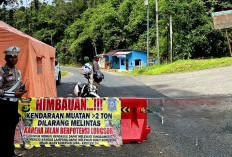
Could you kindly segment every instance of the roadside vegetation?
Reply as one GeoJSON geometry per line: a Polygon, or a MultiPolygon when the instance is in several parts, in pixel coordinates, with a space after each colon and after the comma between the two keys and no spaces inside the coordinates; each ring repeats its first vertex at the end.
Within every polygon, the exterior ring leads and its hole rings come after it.
{"type": "Polygon", "coordinates": [[[165,74],[169,73],[186,72],[198,70],[209,69],[209,68],[220,67],[225,66],[232,65],[232,57],[224,57],[226,58],[208,59],[190,60],[179,60],[173,63],[169,64],[165,64],[150,66],[148,70],[147,66],[141,69],[134,70],[131,72],[124,72],[124,74],[131,75],[150,75],[165,74]]]}
{"type": "Polygon", "coordinates": [[[80,65],[78,64],[79,65],[75,64],[61,64],[62,67],[70,67],[74,68],[81,67],[81,63],[80,65]]]}
{"type": "Polygon", "coordinates": [[[61,71],[61,75],[62,77],[68,75],[69,72],[65,71],[61,71]]]}
{"type": "MultiPolygon", "coordinates": [[[[32,0],[28,0],[27,7],[18,5],[14,5],[15,0],[0,0],[0,19],[10,25],[39,40],[56,48],[58,61],[62,64],[83,64],[87,58],[85,56],[89,57],[89,60],[92,61],[94,55],[108,52],[112,50],[121,49],[130,49],[146,51],[147,45],[146,41],[147,29],[147,8],[144,4],[144,0],[72,0],[68,1],[62,0],[53,0],[52,5],[47,4],[46,1],[32,0]]],[[[159,39],[160,57],[164,60],[170,60],[170,31],[169,33],[170,16],[172,16],[173,36],[173,61],[202,58],[212,58],[229,57],[227,40],[225,36],[225,30],[214,30],[211,13],[224,10],[230,10],[232,6],[231,0],[180,0],[176,1],[166,0],[158,0],[159,4],[159,39]]],[[[150,50],[155,60],[157,54],[156,41],[156,17],[155,0],[149,0],[150,16],[150,50]]],[[[228,29],[228,33],[231,38],[231,29],[228,29]]]]}

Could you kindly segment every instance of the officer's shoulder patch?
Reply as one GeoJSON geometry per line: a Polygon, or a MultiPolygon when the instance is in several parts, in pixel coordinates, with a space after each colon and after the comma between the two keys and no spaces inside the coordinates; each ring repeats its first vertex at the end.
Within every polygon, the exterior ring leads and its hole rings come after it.
{"type": "Polygon", "coordinates": [[[15,68],[17,73],[18,73],[19,75],[20,71],[18,68],[15,68]]]}
{"type": "Polygon", "coordinates": [[[2,80],[2,76],[0,74],[0,82],[2,80]]]}

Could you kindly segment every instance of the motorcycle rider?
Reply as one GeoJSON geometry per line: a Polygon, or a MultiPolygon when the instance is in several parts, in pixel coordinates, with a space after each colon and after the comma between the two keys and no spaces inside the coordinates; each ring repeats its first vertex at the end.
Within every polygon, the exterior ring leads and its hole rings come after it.
{"type": "Polygon", "coordinates": [[[93,67],[93,72],[94,74],[98,71],[100,70],[98,62],[99,60],[99,55],[95,55],[97,56],[94,56],[93,67]]]}
{"type": "Polygon", "coordinates": [[[82,66],[82,68],[81,72],[88,81],[88,83],[87,84],[79,83],[81,82],[77,83],[77,84],[74,88],[74,94],[79,97],[99,97],[96,92],[97,92],[97,88],[93,85],[93,70],[92,66],[88,63],[86,63],[86,64],[82,66]]]}
{"type": "Polygon", "coordinates": [[[99,97],[99,95],[97,95],[97,88],[99,87],[100,83],[104,77],[104,76],[101,72],[98,64],[99,58],[98,54],[97,56],[94,57],[93,67],[89,63],[85,63],[82,67],[82,68],[81,72],[88,81],[88,84],[84,84],[79,82],[74,88],[74,94],[79,97],[99,97]]]}
{"type": "Polygon", "coordinates": [[[99,64],[98,63],[99,59],[99,55],[97,55],[94,57],[93,66],[93,76],[94,82],[93,82],[95,86],[99,87],[99,85],[102,80],[103,78],[104,80],[104,76],[100,70],[99,64]]]}

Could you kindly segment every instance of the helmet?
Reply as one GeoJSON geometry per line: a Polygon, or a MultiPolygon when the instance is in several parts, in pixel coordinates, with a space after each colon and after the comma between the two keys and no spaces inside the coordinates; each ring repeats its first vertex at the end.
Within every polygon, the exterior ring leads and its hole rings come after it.
{"type": "Polygon", "coordinates": [[[99,83],[103,80],[101,79],[104,79],[104,76],[101,71],[97,71],[94,75],[93,77],[95,82],[99,83]]]}
{"type": "Polygon", "coordinates": [[[93,57],[96,59],[99,59],[99,55],[97,55],[93,57]]]}
{"type": "Polygon", "coordinates": [[[92,72],[92,66],[88,63],[87,63],[83,65],[82,68],[82,74],[86,75],[90,75],[92,72]]]}

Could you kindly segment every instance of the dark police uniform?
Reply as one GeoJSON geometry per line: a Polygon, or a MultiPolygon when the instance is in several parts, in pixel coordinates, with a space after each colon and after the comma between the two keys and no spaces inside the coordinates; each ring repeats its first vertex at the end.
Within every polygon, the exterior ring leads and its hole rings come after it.
{"type": "MultiPolygon", "coordinates": [[[[19,70],[15,67],[10,68],[7,64],[2,67],[0,67],[0,98],[1,114],[1,136],[3,136],[6,138],[2,139],[1,138],[1,143],[3,146],[3,152],[4,157],[10,157],[14,156],[14,139],[15,129],[19,119],[18,108],[18,98],[15,97],[15,91],[20,88],[21,84],[21,74],[19,70]]],[[[17,53],[21,50],[17,47],[9,47],[5,52],[6,55],[12,55],[10,56],[16,55],[17,57],[17,53]]]]}

